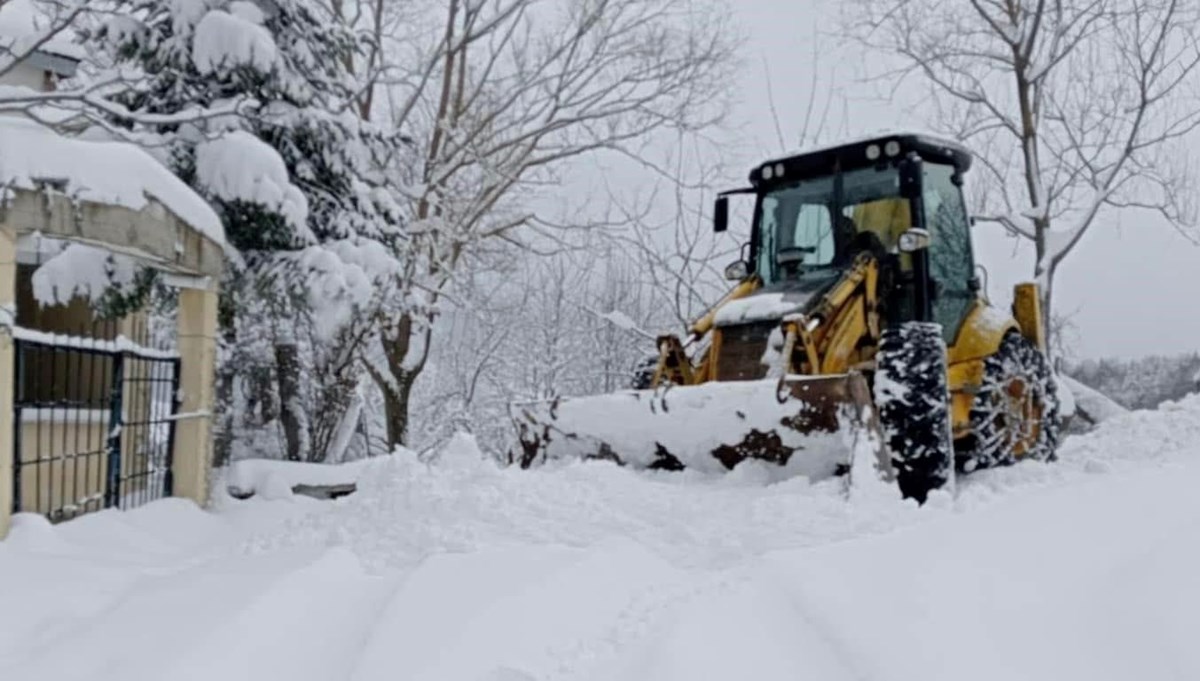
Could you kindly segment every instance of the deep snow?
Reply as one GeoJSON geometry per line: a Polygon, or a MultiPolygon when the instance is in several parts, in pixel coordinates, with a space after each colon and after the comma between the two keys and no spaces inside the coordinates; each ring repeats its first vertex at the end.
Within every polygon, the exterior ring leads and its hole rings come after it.
{"type": "Polygon", "coordinates": [[[600,462],[511,472],[493,467],[464,436],[429,464],[406,455],[375,462],[359,472],[359,492],[336,502],[220,499],[213,514],[172,499],[133,512],[96,514],[56,527],[23,515],[0,551],[0,679],[416,680],[525,681],[532,679],[830,679],[1200,679],[1200,652],[1191,641],[1200,614],[1200,552],[1194,538],[1200,519],[1200,396],[1176,405],[1118,416],[1092,433],[1067,440],[1057,464],[1027,463],[962,478],[956,499],[942,494],[921,510],[885,494],[856,494],[849,504],[840,479],[810,485],[800,477],[775,482],[769,469],[751,466],[724,477],[634,473],[600,462]]]}

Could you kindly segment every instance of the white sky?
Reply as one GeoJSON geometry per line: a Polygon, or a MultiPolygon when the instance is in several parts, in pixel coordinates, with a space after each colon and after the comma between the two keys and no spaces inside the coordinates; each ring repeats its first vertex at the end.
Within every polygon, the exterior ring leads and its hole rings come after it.
{"type": "MultiPolygon", "coordinates": [[[[1081,338],[1077,348],[1080,357],[1127,356],[1200,351],[1200,250],[1158,219],[1130,212],[1119,218],[1114,215],[1094,226],[1060,269],[1056,283],[1056,309],[1073,313],[1081,338]]],[[[839,89],[848,101],[833,106],[822,140],[901,126],[925,127],[918,111],[880,101],[872,95],[879,89],[856,80],[855,50],[839,51],[835,38],[815,32],[822,15],[828,18],[820,24],[831,33],[839,6],[835,0],[729,0],[745,39],[743,74],[736,83],[738,104],[729,136],[744,153],[736,178],[740,180],[757,160],[781,151],[764,76],[764,60],[769,64],[774,102],[788,149],[797,148],[814,72],[820,77],[819,90],[839,89]],[[814,64],[814,40],[821,56],[814,64]]],[[[979,226],[975,233],[976,257],[989,271],[989,291],[995,303],[1008,304],[1012,283],[1032,277],[1032,257],[1014,255],[1016,242],[991,226],[979,226]]],[[[1199,136],[1189,143],[1193,153],[1200,153],[1199,136]]]]}

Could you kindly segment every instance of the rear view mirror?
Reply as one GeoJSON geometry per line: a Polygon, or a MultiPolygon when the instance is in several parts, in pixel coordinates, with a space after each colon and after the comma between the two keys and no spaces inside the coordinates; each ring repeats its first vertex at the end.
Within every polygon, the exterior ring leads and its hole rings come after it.
{"type": "Polygon", "coordinates": [[[744,260],[739,260],[732,263],[725,268],[725,279],[732,281],[741,281],[749,276],[749,268],[747,264],[744,260]]]}
{"type": "Polygon", "coordinates": [[[927,230],[916,228],[912,228],[907,230],[899,236],[898,247],[901,252],[907,253],[911,253],[928,248],[930,244],[930,236],[927,230]]]}
{"type": "Polygon", "coordinates": [[[719,196],[716,200],[714,206],[713,229],[714,233],[721,233],[727,231],[728,227],[728,198],[725,196],[719,196]]]}

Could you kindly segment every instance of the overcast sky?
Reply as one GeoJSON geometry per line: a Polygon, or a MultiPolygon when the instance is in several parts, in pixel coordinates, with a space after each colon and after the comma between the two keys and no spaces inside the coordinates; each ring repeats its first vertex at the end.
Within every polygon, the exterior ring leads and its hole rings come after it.
{"type": "MultiPolygon", "coordinates": [[[[1082,337],[1078,349],[1080,357],[1125,356],[1200,351],[1200,251],[1166,224],[1145,215],[1130,213],[1118,219],[1115,215],[1095,225],[1061,267],[1056,282],[1056,304],[1059,311],[1072,312],[1082,337]]],[[[787,148],[796,148],[810,95],[814,71],[819,77],[818,91],[841,90],[846,101],[833,104],[823,139],[903,126],[924,127],[919,110],[907,110],[898,103],[879,101],[876,88],[858,81],[853,51],[842,51],[834,37],[817,33],[817,25],[829,30],[839,9],[835,0],[729,0],[747,43],[743,51],[744,71],[736,86],[738,103],[732,129],[728,132],[745,152],[746,171],[760,157],[781,152],[764,73],[764,61],[769,65],[774,102],[787,148]],[[814,43],[818,48],[819,59],[814,63],[814,43]]],[[[976,257],[989,271],[989,291],[995,303],[1008,304],[1012,283],[1032,277],[1032,256],[1015,252],[1017,243],[993,227],[979,226],[975,234],[976,257]]],[[[1194,153],[1200,153],[1200,137],[1188,144],[1194,153]]]]}

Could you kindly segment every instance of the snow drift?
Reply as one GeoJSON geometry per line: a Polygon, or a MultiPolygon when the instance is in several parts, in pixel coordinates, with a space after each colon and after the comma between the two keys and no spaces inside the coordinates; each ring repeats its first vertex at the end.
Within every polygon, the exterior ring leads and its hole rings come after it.
{"type": "Polygon", "coordinates": [[[496,467],[464,436],[425,463],[408,451],[361,465],[357,494],[338,501],[225,499],[212,515],[172,499],[129,513],[99,513],[56,527],[24,515],[0,549],[0,577],[21,587],[0,589],[0,678],[107,681],[203,679],[528,681],[538,679],[694,681],[698,679],[948,680],[1198,678],[1200,659],[1192,640],[1200,599],[1200,552],[1189,538],[1200,519],[1200,396],[1154,410],[1120,415],[1065,443],[1057,464],[1029,462],[964,477],[955,497],[938,493],[922,508],[886,495],[868,495],[847,503],[840,482],[768,477],[768,468],[743,463],[730,475],[636,473],[602,462],[520,471],[496,467]]]}

